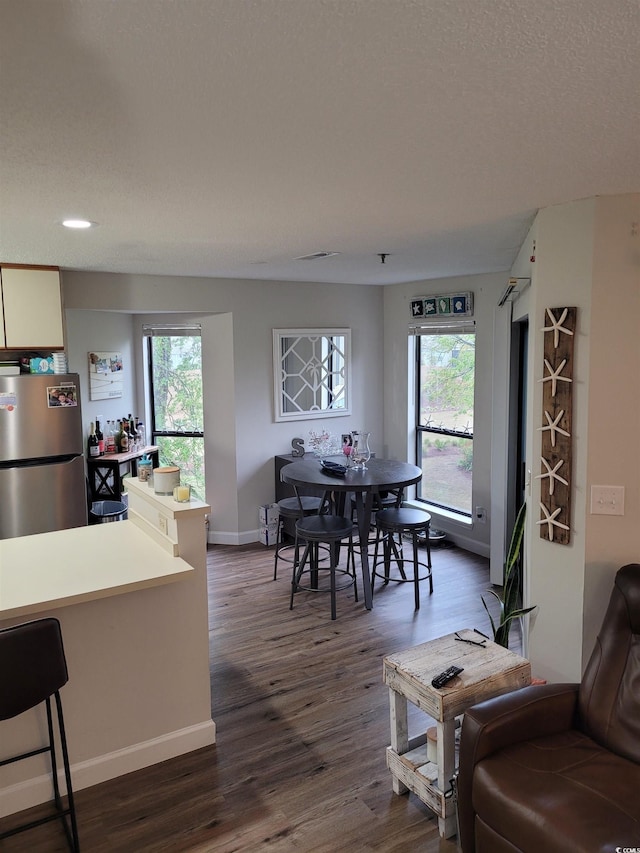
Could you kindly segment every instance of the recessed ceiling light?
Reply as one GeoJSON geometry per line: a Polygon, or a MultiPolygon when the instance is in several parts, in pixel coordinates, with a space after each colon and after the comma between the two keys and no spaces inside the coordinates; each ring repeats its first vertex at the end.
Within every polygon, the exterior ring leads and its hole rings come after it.
{"type": "Polygon", "coordinates": [[[64,227],[75,229],[86,229],[91,227],[95,224],[90,221],[81,219],[67,219],[62,222],[64,227]]]}

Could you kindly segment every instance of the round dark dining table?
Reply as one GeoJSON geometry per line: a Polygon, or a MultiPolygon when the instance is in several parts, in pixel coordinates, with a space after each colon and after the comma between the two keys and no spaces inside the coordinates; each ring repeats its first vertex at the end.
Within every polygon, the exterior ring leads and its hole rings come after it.
{"type": "MultiPolygon", "coordinates": [[[[375,496],[381,492],[402,488],[419,482],[422,477],[422,469],[409,463],[385,459],[372,458],[367,462],[365,470],[349,468],[343,478],[325,474],[321,467],[321,460],[315,456],[290,463],[281,469],[281,480],[299,488],[309,487],[335,493],[344,500],[348,491],[355,495],[360,543],[368,543],[372,511],[375,496]]],[[[365,608],[372,609],[372,592],[368,550],[366,545],[360,548],[365,608]]],[[[343,457],[333,457],[331,461],[341,461],[343,457]]]]}

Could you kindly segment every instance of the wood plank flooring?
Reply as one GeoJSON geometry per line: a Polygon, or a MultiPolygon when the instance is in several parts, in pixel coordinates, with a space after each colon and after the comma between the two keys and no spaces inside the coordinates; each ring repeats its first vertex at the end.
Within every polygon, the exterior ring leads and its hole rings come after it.
{"type": "MultiPolygon", "coordinates": [[[[216,745],[76,793],[80,840],[84,853],[179,851],[198,853],[334,851],[397,853],[456,853],[455,840],[441,841],[433,816],[414,795],[394,796],[384,753],[389,741],[388,692],[382,681],[382,657],[463,627],[490,629],[480,597],[489,586],[488,561],[450,546],[433,548],[434,594],[428,595],[428,582],[423,582],[421,610],[414,612],[412,584],[376,585],[373,611],[354,601],[352,588],[338,593],[338,619],[330,621],[328,595],[300,591],[289,611],[290,570],[281,562],[277,581],[273,581],[273,551],[260,545],[238,547],[212,546],[208,553],[212,712],[218,730],[216,745]]],[[[63,832],[55,823],[0,843],[1,852],[57,853],[66,849],[63,832]]],[[[410,717],[411,727],[427,727],[431,721],[416,710],[410,717]]],[[[9,826],[14,816],[0,822],[0,830],[9,826]]]]}

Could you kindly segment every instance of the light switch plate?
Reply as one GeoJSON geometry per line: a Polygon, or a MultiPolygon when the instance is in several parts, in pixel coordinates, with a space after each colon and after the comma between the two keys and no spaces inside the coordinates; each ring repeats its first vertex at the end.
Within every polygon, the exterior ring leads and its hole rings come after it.
{"type": "Polygon", "coordinates": [[[624,515],[624,486],[613,486],[591,485],[591,503],[590,510],[591,514],[617,515],[620,516],[624,515]]]}

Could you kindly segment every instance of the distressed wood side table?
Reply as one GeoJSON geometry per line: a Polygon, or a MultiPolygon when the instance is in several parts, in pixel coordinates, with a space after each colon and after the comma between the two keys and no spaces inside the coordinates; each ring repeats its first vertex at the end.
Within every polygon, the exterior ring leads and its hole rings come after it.
{"type": "Polygon", "coordinates": [[[437,815],[440,835],[447,838],[456,834],[455,806],[452,797],[447,796],[455,770],[455,738],[456,718],[475,703],[528,685],[531,680],[530,661],[484,638],[472,629],[465,629],[385,657],[383,661],[383,680],[389,688],[391,735],[391,746],[387,748],[387,765],[392,774],[394,793],[401,794],[411,790],[437,815]],[[408,730],[407,701],[435,719],[437,731],[437,764],[428,760],[426,731],[410,739],[408,730]],[[453,665],[463,668],[463,672],[440,689],[433,688],[430,680],[453,665]]]}

